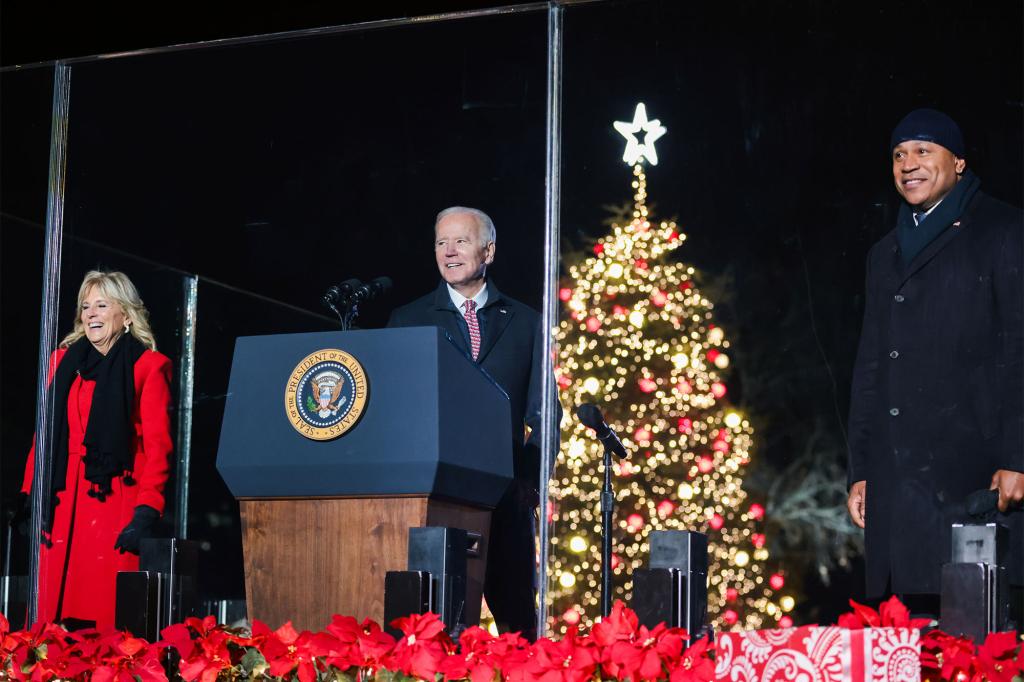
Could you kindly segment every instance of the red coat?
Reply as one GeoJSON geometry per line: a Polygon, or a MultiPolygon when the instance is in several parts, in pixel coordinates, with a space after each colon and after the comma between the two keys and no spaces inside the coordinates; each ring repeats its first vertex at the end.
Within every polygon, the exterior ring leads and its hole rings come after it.
{"type": "MultiPolygon", "coordinates": [[[[131,520],[136,505],[144,504],[164,513],[164,487],[169,473],[169,458],[172,448],[169,418],[171,361],[162,354],[147,349],[134,365],[135,403],[132,419],[135,428],[133,486],[125,486],[121,477],[112,480],[112,493],[102,502],[88,495],[89,484],[85,479],[83,442],[90,412],[95,382],[75,377],[68,395],[69,448],[65,490],[59,492],[50,539],[52,547],[41,546],[39,577],[39,621],[70,617],[95,621],[99,628],[114,628],[116,572],[138,570],[139,556],[115,551],[116,537],[131,520]],[[65,572],[63,603],[59,617],[56,611],[65,572]]],[[[34,446],[28,458],[22,491],[29,494],[33,478],[34,446]]],[[[66,351],[62,348],[54,353],[49,370],[49,382],[66,351]]]]}

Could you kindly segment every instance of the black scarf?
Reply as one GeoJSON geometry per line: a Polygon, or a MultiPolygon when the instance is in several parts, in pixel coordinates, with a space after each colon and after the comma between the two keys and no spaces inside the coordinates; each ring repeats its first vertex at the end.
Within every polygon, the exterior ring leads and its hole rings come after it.
{"type": "Polygon", "coordinates": [[[897,237],[900,247],[902,264],[906,267],[921,251],[960,217],[980,187],[980,180],[972,171],[967,170],[953,188],[925,219],[919,225],[914,223],[913,210],[909,204],[902,201],[897,221],[897,237]]]}
{"type": "MultiPolygon", "coordinates": [[[[132,444],[134,429],[131,419],[134,408],[134,365],[146,348],[129,333],[124,332],[105,355],[100,354],[85,337],[70,345],[56,370],[50,391],[52,435],[51,448],[53,464],[50,491],[52,505],[57,503],[57,492],[65,489],[69,452],[68,402],[70,390],[76,375],[96,382],[83,443],[85,447],[85,478],[91,485],[88,494],[102,501],[112,492],[111,481],[124,474],[126,486],[135,484],[131,476],[134,454],[132,444]]],[[[44,527],[50,529],[52,522],[52,513],[44,521],[44,527]]]]}

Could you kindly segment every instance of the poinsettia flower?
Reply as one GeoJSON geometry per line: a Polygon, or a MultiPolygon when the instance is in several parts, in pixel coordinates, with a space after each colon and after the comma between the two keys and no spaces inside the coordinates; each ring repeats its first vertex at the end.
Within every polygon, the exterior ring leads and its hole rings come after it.
{"type": "Polygon", "coordinates": [[[19,632],[14,637],[19,641],[11,655],[11,676],[16,680],[47,680],[61,677],[65,666],[64,652],[67,647],[66,637],[68,633],[61,627],[52,623],[37,623],[33,628],[19,632]]]}
{"type": "Polygon", "coordinates": [[[635,638],[639,620],[635,612],[626,607],[622,601],[616,600],[610,614],[592,627],[590,635],[598,646],[607,647],[618,641],[628,641],[635,638]]]}
{"type": "Polygon", "coordinates": [[[191,656],[187,658],[183,657],[179,663],[179,673],[186,682],[192,682],[196,680],[203,682],[214,682],[222,670],[232,667],[231,654],[228,648],[229,638],[228,634],[223,630],[207,629],[204,634],[195,640],[195,646],[191,656]]]}
{"type": "Polygon", "coordinates": [[[310,646],[313,638],[312,632],[307,631],[297,632],[289,620],[264,640],[260,650],[269,666],[268,672],[272,676],[282,676],[296,670],[300,682],[315,682],[317,675],[317,660],[310,646]]]}
{"type": "Polygon", "coordinates": [[[413,614],[407,617],[394,620],[392,625],[400,629],[404,635],[396,644],[391,654],[391,662],[401,672],[423,679],[433,679],[443,661],[454,647],[444,630],[444,625],[437,614],[413,614]]]}
{"type": "Polygon", "coordinates": [[[522,669],[527,679],[537,682],[583,682],[592,678],[599,664],[594,652],[586,643],[578,638],[576,627],[570,627],[563,638],[557,642],[547,638],[541,638],[532,647],[532,654],[524,663],[522,669]]]}
{"type": "Polygon", "coordinates": [[[669,682],[709,682],[715,678],[715,667],[713,659],[714,647],[706,637],[699,640],[685,650],[678,665],[670,671],[669,682]]]}
{"type": "Polygon", "coordinates": [[[1011,631],[1007,632],[988,634],[985,641],[977,650],[977,655],[974,660],[976,674],[983,675],[986,682],[1010,682],[1015,677],[1021,675],[1022,669],[1022,661],[1019,655],[1015,661],[1014,656],[1018,643],[1017,632],[1011,631]]]}

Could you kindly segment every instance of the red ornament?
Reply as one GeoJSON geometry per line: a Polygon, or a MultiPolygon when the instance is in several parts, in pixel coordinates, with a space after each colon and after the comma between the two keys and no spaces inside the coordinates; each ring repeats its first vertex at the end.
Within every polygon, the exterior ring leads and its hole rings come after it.
{"type": "Polygon", "coordinates": [[[558,377],[558,384],[561,389],[566,389],[571,386],[572,382],[571,378],[566,375],[562,375],[558,377]]]}
{"type": "Polygon", "coordinates": [[[643,427],[637,429],[634,433],[634,439],[638,442],[645,444],[651,440],[652,435],[651,431],[643,427]]]}
{"type": "Polygon", "coordinates": [[[634,260],[634,267],[638,270],[644,271],[648,269],[648,265],[647,260],[640,258],[634,260]]]}
{"type": "Polygon", "coordinates": [[[615,305],[613,308],[613,315],[625,315],[627,311],[626,308],[620,305],[615,305]]]}
{"type": "Polygon", "coordinates": [[[738,596],[738,591],[734,588],[727,588],[725,597],[727,602],[733,602],[737,600],[739,595],[738,596]]]}
{"type": "Polygon", "coordinates": [[[586,320],[586,327],[589,332],[595,332],[601,328],[602,324],[597,318],[592,316],[586,320]]]}
{"type": "Polygon", "coordinates": [[[780,617],[778,623],[781,628],[789,628],[793,626],[793,621],[791,617],[787,615],[780,617]]]}
{"type": "Polygon", "coordinates": [[[617,476],[624,477],[631,476],[633,472],[632,465],[628,462],[613,462],[613,471],[617,476]]]}
{"type": "Polygon", "coordinates": [[[769,579],[769,583],[773,590],[779,590],[783,588],[785,584],[785,580],[783,576],[779,573],[774,573],[769,579]]]}
{"type": "Polygon", "coordinates": [[[751,535],[751,541],[755,548],[763,548],[766,543],[766,535],[759,533],[755,533],[751,535]]]}
{"type": "Polygon", "coordinates": [[[685,380],[683,380],[676,384],[676,389],[683,394],[688,394],[692,392],[692,388],[689,382],[685,380]]]}
{"type": "Polygon", "coordinates": [[[678,231],[673,230],[670,234],[669,236],[669,240],[672,241],[676,241],[678,240],[680,235],[678,231]]]}
{"type": "Polygon", "coordinates": [[[726,394],[727,390],[725,384],[718,382],[714,382],[711,387],[711,391],[714,396],[719,399],[723,398],[726,394]]]}
{"type": "Polygon", "coordinates": [[[720,354],[720,352],[716,349],[713,348],[707,351],[706,356],[709,361],[713,363],[720,354]]]}
{"type": "MultiPolygon", "coordinates": [[[[628,516],[626,528],[629,532],[638,532],[644,525],[644,518],[639,514],[634,513],[628,516]]],[[[613,566],[614,568],[614,561],[613,566]]]]}
{"type": "Polygon", "coordinates": [[[580,621],[580,613],[575,607],[571,607],[564,612],[562,617],[563,621],[569,625],[577,625],[580,621]]]}
{"type": "Polygon", "coordinates": [[[638,385],[640,390],[645,393],[651,393],[657,389],[657,383],[652,379],[644,377],[638,380],[638,385]]]}
{"type": "Polygon", "coordinates": [[[679,285],[680,290],[685,291],[689,291],[693,286],[692,281],[691,283],[688,279],[687,281],[685,281],[679,285]]]}
{"type": "Polygon", "coordinates": [[[678,430],[683,433],[689,434],[692,433],[692,420],[689,418],[680,418],[677,423],[678,430]]]}
{"type": "Polygon", "coordinates": [[[727,442],[720,440],[716,440],[713,444],[713,449],[717,452],[725,453],[729,451],[729,445],[727,442]]]}
{"type": "Polygon", "coordinates": [[[604,244],[600,243],[596,243],[593,248],[593,251],[595,255],[600,255],[603,253],[604,249],[604,244]]]}
{"type": "Polygon", "coordinates": [[[658,517],[665,518],[672,514],[676,507],[676,506],[671,500],[665,499],[658,503],[657,508],[658,517]]]}
{"type": "Polygon", "coordinates": [[[735,610],[731,609],[727,609],[722,615],[724,622],[730,626],[736,624],[738,621],[738,614],[735,610]]]}
{"type": "Polygon", "coordinates": [[[617,554],[612,554],[611,563],[611,567],[613,570],[617,568],[623,563],[617,554]]]}
{"type": "Polygon", "coordinates": [[[724,519],[720,514],[716,513],[709,519],[709,525],[712,529],[717,531],[721,529],[724,525],[724,519]]]}
{"type": "Polygon", "coordinates": [[[579,321],[583,320],[585,316],[583,312],[575,311],[571,313],[571,316],[574,320],[579,321]]]}
{"type": "Polygon", "coordinates": [[[570,300],[572,295],[572,290],[569,288],[561,288],[559,291],[559,297],[561,301],[566,302],[570,300]]]}
{"type": "Polygon", "coordinates": [[[656,289],[651,296],[651,300],[654,305],[660,307],[664,306],[668,301],[668,295],[661,291],[656,289]]]}
{"type": "Polygon", "coordinates": [[[763,518],[765,513],[765,510],[763,506],[757,503],[753,503],[750,507],[748,512],[750,517],[755,520],[759,520],[763,518]]]}
{"type": "Polygon", "coordinates": [[[712,457],[706,455],[702,456],[698,459],[698,470],[702,473],[707,473],[711,472],[714,468],[714,462],[712,457]]]}

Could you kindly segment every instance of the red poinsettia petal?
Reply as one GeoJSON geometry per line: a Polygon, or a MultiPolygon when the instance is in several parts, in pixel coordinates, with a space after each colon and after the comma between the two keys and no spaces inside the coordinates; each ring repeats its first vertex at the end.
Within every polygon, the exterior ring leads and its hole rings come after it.
{"type": "Polygon", "coordinates": [[[161,633],[164,642],[174,648],[182,659],[186,659],[191,658],[195,647],[189,628],[182,624],[174,624],[164,629],[161,633]]]}
{"type": "Polygon", "coordinates": [[[995,659],[1001,659],[1011,656],[1017,647],[1017,633],[1014,631],[1007,632],[989,633],[984,642],[979,649],[979,653],[983,653],[995,659]]]}
{"type": "Polygon", "coordinates": [[[871,627],[878,627],[881,623],[880,615],[873,609],[865,605],[860,604],[850,598],[849,603],[853,608],[855,614],[860,617],[864,625],[871,627]]]}
{"type": "Polygon", "coordinates": [[[291,621],[288,621],[281,626],[274,632],[280,639],[280,640],[286,644],[292,644],[299,637],[299,633],[294,628],[291,621]]]}

